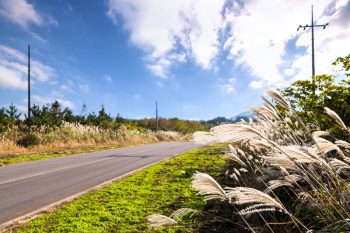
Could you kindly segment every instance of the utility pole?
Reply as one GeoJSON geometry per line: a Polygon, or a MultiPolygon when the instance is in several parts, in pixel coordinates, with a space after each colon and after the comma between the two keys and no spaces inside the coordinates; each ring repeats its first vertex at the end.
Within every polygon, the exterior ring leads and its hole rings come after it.
{"type": "Polygon", "coordinates": [[[157,101],[156,103],[156,130],[158,133],[158,114],[157,105],[157,101]]]}
{"type": "Polygon", "coordinates": [[[30,120],[30,45],[28,45],[28,120],[30,120]]]}
{"type": "Polygon", "coordinates": [[[312,15],[311,26],[308,26],[308,24],[305,26],[300,25],[297,30],[297,32],[300,28],[304,28],[304,31],[307,27],[311,27],[312,29],[312,76],[313,84],[315,84],[315,67],[314,50],[314,27],[323,27],[324,30],[328,24],[329,26],[329,23],[328,23],[324,25],[314,25],[313,18],[313,5],[312,7],[312,13],[311,11],[312,15]]]}

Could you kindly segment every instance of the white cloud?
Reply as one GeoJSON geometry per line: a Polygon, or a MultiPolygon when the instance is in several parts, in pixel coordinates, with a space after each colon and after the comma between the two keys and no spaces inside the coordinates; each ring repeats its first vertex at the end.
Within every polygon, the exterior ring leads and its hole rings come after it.
{"type": "Polygon", "coordinates": [[[45,42],[46,44],[47,40],[43,39],[41,36],[36,33],[30,32],[31,35],[36,39],[42,42],[45,42]]]}
{"type": "Polygon", "coordinates": [[[229,79],[230,84],[231,83],[236,81],[236,79],[234,78],[230,78],[232,79],[229,79]]]}
{"type": "Polygon", "coordinates": [[[282,63],[281,57],[285,52],[285,46],[288,40],[292,39],[296,34],[296,29],[301,15],[305,12],[304,8],[309,10],[307,2],[280,0],[282,1],[252,1],[246,2],[242,9],[238,4],[233,4],[233,7],[226,9],[225,18],[228,26],[230,26],[230,35],[223,48],[229,50],[229,58],[235,60],[236,65],[243,64],[250,68],[251,73],[255,76],[273,83],[283,80],[283,76],[279,72],[278,66],[282,63]]]}
{"type": "Polygon", "coordinates": [[[285,75],[293,75],[294,73],[294,69],[285,69],[284,72],[285,75]]]}
{"type": "Polygon", "coordinates": [[[157,85],[158,86],[161,88],[165,86],[160,82],[158,82],[157,85]]]}
{"type": "Polygon", "coordinates": [[[22,73],[18,71],[10,69],[2,65],[0,65],[0,86],[5,88],[16,89],[23,89],[23,90],[27,89],[28,83],[27,81],[22,79],[22,73]]]}
{"type": "Polygon", "coordinates": [[[1,0],[0,3],[1,7],[0,11],[0,15],[12,22],[18,24],[23,27],[27,27],[29,23],[33,23],[37,25],[42,25],[44,22],[41,16],[35,11],[33,6],[32,4],[28,4],[25,0],[1,0]]]}
{"type": "Polygon", "coordinates": [[[219,32],[222,27],[222,18],[221,13],[225,0],[215,1],[189,1],[185,0],[173,1],[155,1],[147,0],[143,1],[131,0],[109,0],[107,16],[111,18],[114,24],[118,24],[118,17],[121,16],[124,29],[130,32],[130,42],[141,49],[146,53],[145,60],[147,63],[146,67],[155,75],[163,78],[168,77],[171,66],[177,63],[185,62],[188,57],[194,59],[195,63],[205,69],[215,68],[215,59],[219,52],[219,32]]]}
{"type": "Polygon", "coordinates": [[[259,81],[254,81],[250,83],[249,84],[248,86],[255,89],[263,87],[263,81],[261,80],[259,81]]]}
{"type": "Polygon", "coordinates": [[[70,87],[65,85],[61,85],[61,89],[65,91],[72,92],[74,92],[70,87]]]}
{"type": "Polygon", "coordinates": [[[112,82],[112,79],[110,75],[105,75],[104,78],[106,81],[111,82],[112,82]]]}
{"type": "MultiPolygon", "coordinates": [[[[295,1],[281,0],[279,1],[248,1],[244,3],[243,7],[235,2],[230,6],[225,9],[225,22],[229,31],[228,36],[223,45],[223,49],[229,52],[228,58],[233,59],[236,66],[242,64],[244,68],[248,68],[252,75],[261,80],[259,81],[254,81],[248,86],[253,87],[258,87],[264,83],[271,85],[276,85],[279,83],[284,83],[284,76],[295,75],[293,80],[310,78],[311,74],[311,37],[310,32],[301,30],[296,31],[298,26],[309,24],[311,17],[310,1],[295,1]],[[283,56],[286,55],[286,45],[290,40],[297,38],[296,46],[305,46],[307,49],[307,55],[296,57],[292,66],[290,61],[283,60],[283,56]],[[280,67],[285,67],[282,71],[280,67]]],[[[350,50],[350,43],[345,42],[350,40],[350,2],[343,0],[335,0],[329,2],[325,0],[319,0],[314,8],[315,23],[320,24],[330,23],[324,32],[321,28],[315,28],[315,42],[316,74],[322,74],[326,72],[330,72],[332,62],[339,56],[345,56],[350,50]]]]}
{"type": "MultiPolygon", "coordinates": [[[[71,109],[73,109],[75,105],[74,103],[68,100],[64,100],[59,98],[47,97],[43,97],[35,95],[32,95],[31,98],[32,101],[30,102],[35,103],[41,105],[49,104],[54,103],[55,99],[56,100],[64,107],[67,107],[71,109]]],[[[24,102],[26,102],[29,100],[26,98],[25,97],[24,102]]]]}
{"type": "Polygon", "coordinates": [[[227,84],[219,84],[219,87],[226,93],[230,93],[234,91],[235,91],[233,87],[231,86],[233,85],[227,84]]]}
{"type": "Polygon", "coordinates": [[[88,91],[89,93],[90,88],[89,90],[89,85],[85,85],[79,84],[79,86],[82,91],[87,93],[88,91]]]}
{"type": "Polygon", "coordinates": [[[73,80],[72,82],[70,79],[67,79],[67,81],[69,85],[70,86],[74,86],[73,80]]]}
{"type": "Polygon", "coordinates": [[[68,8],[71,12],[73,10],[72,6],[68,3],[67,4],[68,8]]]}
{"type": "MultiPolygon", "coordinates": [[[[1,68],[0,77],[0,86],[6,88],[17,89],[26,89],[27,83],[28,68],[27,65],[27,56],[17,50],[1,45],[0,46],[0,64],[1,68]]],[[[51,77],[55,76],[55,70],[48,66],[46,66],[39,62],[31,58],[31,83],[35,83],[33,79],[43,82],[48,81],[51,77]]]]}
{"type": "MultiPolygon", "coordinates": [[[[58,25],[57,21],[52,17],[48,15],[42,15],[34,9],[34,5],[30,4],[25,0],[0,0],[0,15],[7,20],[11,22],[19,25],[24,28],[28,28],[29,24],[34,24],[40,26],[47,24],[51,24],[58,25]]],[[[38,35],[33,33],[33,37],[39,39],[43,39],[38,35]]]]}
{"type": "Polygon", "coordinates": [[[140,94],[135,94],[134,97],[134,99],[139,99],[140,98],[140,94]]]}

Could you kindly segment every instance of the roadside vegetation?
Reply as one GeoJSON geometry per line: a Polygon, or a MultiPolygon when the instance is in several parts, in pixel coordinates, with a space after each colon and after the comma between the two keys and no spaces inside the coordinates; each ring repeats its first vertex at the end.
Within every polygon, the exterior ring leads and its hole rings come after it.
{"type": "Polygon", "coordinates": [[[186,141],[191,139],[191,133],[196,131],[209,129],[212,125],[203,125],[195,121],[183,120],[176,118],[166,119],[162,118],[158,119],[159,131],[156,131],[156,119],[127,120],[118,115],[116,118],[112,118],[106,111],[103,105],[97,116],[95,113],[85,114],[86,105],[84,104],[81,115],[73,115],[72,111],[67,108],[63,109],[60,103],[56,101],[54,103],[45,105],[41,107],[33,104],[32,111],[32,115],[30,119],[20,120],[20,115],[17,109],[14,105],[10,105],[8,110],[4,108],[0,109],[0,165],[5,165],[18,162],[22,162],[54,157],[63,156],[87,151],[96,150],[151,143],[175,141],[186,141]]]}
{"type": "MultiPolygon", "coordinates": [[[[204,231],[209,223],[194,222],[189,218],[183,220],[180,225],[172,226],[168,228],[163,227],[157,230],[149,226],[146,216],[156,212],[161,214],[168,215],[180,207],[186,207],[196,209],[205,209],[206,205],[191,187],[191,176],[197,171],[205,172],[216,178],[220,178],[220,171],[227,160],[222,153],[225,148],[203,148],[176,157],[145,169],[104,188],[80,197],[59,209],[51,213],[43,215],[14,230],[14,232],[160,232],[164,231],[171,232],[189,232],[195,229],[203,228],[204,231]]],[[[197,217],[204,217],[207,215],[212,218],[212,212],[202,213],[197,214],[197,217]]],[[[222,219],[215,219],[221,223],[222,219]]]]}
{"type": "MultiPolygon", "coordinates": [[[[16,229],[19,232],[80,231],[111,232],[274,232],[350,232],[350,144],[349,111],[350,97],[349,80],[338,80],[334,77],[323,75],[315,77],[313,81],[298,81],[280,93],[270,87],[264,91],[270,98],[262,96],[263,106],[253,107],[252,112],[258,116],[243,124],[229,124],[213,127],[209,132],[199,131],[192,136],[197,143],[213,143],[211,147],[188,153],[151,167],[110,186],[82,197],[53,213],[42,216],[16,229]],[[339,111],[339,115],[333,110],[339,111]]],[[[333,64],[341,64],[345,72],[350,70],[349,56],[339,59],[333,64]]]]}
{"type": "MultiPolygon", "coordinates": [[[[313,79],[314,82],[306,81],[299,81],[283,91],[284,95],[289,97],[291,105],[275,90],[271,88],[266,89],[265,93],[270,96],[273,102],[263,95],[263,107],[251,107],[252,112],[261,118],[255,117],[257,124],[251,118],[248,125],[223,125],[214,127],[208,132],[196,132],[193,139],[198,143],[207,143],[212,142],[229,143],[224,156],[235,162],[224,174],[232,180],[219,180],[205,173],[198,171],[192,177],[192,186],[200,195],[204,196],[204,201],[213,201],[221,207],[217,214],[228,222],[231,226],[222,231],[229,232],[350,232],[350,172],[350,127],[348,129],[350,96],[349,80],[334,82],[334,77],[323,75],[313,79]],[[336,114],[332,109],[338,110],[341,115],[336,114]]],[[[161,215],[156,212],[147,217],[150,223],[155,227],[178,224],[178,220],[192,212],[202,211],[185,207],[177,210],[171,215],[161,215]]],[[[349,56],[342,58],[338,58],[334,64],[341,63],[345,71],[350,69],[349,56]]]]}

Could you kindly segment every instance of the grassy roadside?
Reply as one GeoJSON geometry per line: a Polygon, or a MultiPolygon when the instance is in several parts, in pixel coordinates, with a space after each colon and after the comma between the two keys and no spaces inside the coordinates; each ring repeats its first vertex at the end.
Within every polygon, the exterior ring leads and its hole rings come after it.
{"type": "MultiPolygon", "coordinates": [[[[119,148],[135,146],[141,145],[159,143],[163,142],[157,142],[145,143],[139,142],[137,143],[110,143],[106,144],[88,145],[84,145],[72,147],[62,147],[51,150],[46,150],[42,151],[38,150],[32,152],[15,154],[10,154],[0,155],[0,166],[26,162],[51,158],[67,156],[71,155],[76,154],[86,153],[99,151],[119,148]]],[[[167,142],[169,141],[164,141],[167,142]]]]}
{"type": "Polygon", "coordinates": [[[169,232],[186,232],[200,228],[202,222],[194,221],[185,217],[184,220],[180,221],[181,225],[155,229],[150,228],[145,217],[151,214],[163,214],[168,216],[177,209],[184,207],[200,210],[205,207],[205,202],[203,202],[201,196],[195,196],[196,192],[191,189],[191,176],[195,171],[199,171],[207,173],[217,179],[220,174],[220,170],[224,165],[226,160],[222,153],[223,148],[204,148],[187,153],[145,169],[107,187],[90,193],[79,198],[52,213],[43,215],[14,230],[14,232],[160,232],[164,231],[169,232]],[[180,173],[185,170],[185,174],[180,173]]]}

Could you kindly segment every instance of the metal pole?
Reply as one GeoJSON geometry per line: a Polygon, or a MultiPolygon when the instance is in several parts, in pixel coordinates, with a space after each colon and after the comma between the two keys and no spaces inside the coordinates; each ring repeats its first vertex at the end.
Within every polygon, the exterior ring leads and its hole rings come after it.
{"type": "Polygon", "coordinates": [[[30,121],[30,45],[28,45],[28,118],[30,121]]]}
{"type": "Polygon", "coordinates": [[[312,72],[313,84],[315,84],[315,66],[314,51],[314,28],[313,13],[313,4],[312,6],[312,27],[311,25],[312,31],[312,72]]]}
{"type": "Polygon", "coordinates": [[[156,103],[156,130],[158,133],[158,114],[157,105],[157,101],[156,103]]]}
{"type": "Polygon", "coordinates": [[[301,28],[305,29],[304,30],[309,27],[313,28],[312,29],[312,74],[313,84],[315,84],[315,62],[314,55],[315,57],[314,52],[314,27],[323,27],[324,30],[328,24],[329,26],[329,23],[328,23],[324,25],[314,25],[313,18],[313,5],[312,7],[312,19],[311,26],[308,25],[308,24],[305,26],[300,25],[297,29],[297,31],[301,28]]]}

